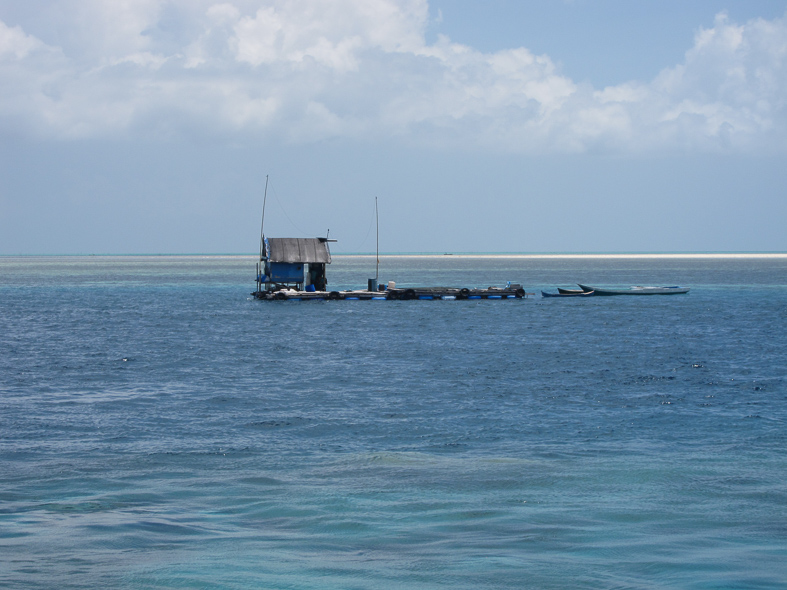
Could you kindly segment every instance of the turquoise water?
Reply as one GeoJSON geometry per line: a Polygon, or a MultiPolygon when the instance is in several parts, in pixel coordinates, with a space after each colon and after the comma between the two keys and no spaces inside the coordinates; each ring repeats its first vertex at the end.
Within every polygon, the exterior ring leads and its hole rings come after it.
{"type": "MultiPolygon", "coordinates": [[[[687,296],[489,301],[262,302],[253,300],[253,257],[124,257],[0,258],[0,586],[16,588],[354,588],[714,589],[787,587],[787,353],[787,257],[383,257],[379,280],[414,285],[488,286],[521,281],[530,293],[581,282],[593,285],[676,284],[693,287],[687,296]]],[[[328,275],[332,289],[363,286],[375,272],[373,257],[336,257],[328,275]]]]}

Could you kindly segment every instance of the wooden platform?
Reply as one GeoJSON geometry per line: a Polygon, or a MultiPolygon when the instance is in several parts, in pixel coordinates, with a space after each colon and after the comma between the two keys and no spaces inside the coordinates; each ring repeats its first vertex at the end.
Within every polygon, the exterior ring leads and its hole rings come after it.
{"type": "Polygon", "coordinates": [[[251,294],[256,298],[262,300],[361,300],[440,300],[521,299],[533,294],[528,294],[521,287],[515,288],[503,288],[491,287],[482,289],[474,288],[430,287],[420,287],[416,288],[398,288],[381,291],[356,290],[334,291],[300,291],[290,290],[268,291],[257,291],[251,294]]]}

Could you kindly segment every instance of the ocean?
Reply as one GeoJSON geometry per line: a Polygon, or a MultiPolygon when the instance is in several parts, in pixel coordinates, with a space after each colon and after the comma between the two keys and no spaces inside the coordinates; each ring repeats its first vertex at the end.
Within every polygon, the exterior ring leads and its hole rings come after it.
{"type": "MultiPolygon", "coordinates": [[[[231,589],[782,589],[787,580],[787,256],[381,256],[380,283],[482,287],[518,282],[537,297],[504,301],[363,301],[267,302],[254,300],[254,256],[1,257],[0,262],[0,588],[231,589]],[[539,291],[580,283],[603,286],[678,285],[692,287],[688,295],[543,299],[539,291]]],[[[375,275],[374,256],[335,256],[328,273],[330,289],[359,288],[375,275]]]]}

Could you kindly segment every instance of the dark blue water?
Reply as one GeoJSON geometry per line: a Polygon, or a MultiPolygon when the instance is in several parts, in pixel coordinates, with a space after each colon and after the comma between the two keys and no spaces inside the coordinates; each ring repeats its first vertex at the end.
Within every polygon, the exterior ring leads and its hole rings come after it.
{"type": "MultiPolygon", "coordinates": [[[[693,287],[686,296],[486,301],[263,302],[252,300],[254,260],[248,257],[1,258],[0,263],[0,586],[16,588],[306,588],[763,589],[787,588],[787,258],[499,258],[445,257],[383,258],[379,279],[405,284],[488,286],[521,281],[530,293],[579,282],[602,285],[667,284],[693,287]]],[[[374,273],[373,258],[336,256],[329,275],[332,289],[363,286],[374,273]]]]}

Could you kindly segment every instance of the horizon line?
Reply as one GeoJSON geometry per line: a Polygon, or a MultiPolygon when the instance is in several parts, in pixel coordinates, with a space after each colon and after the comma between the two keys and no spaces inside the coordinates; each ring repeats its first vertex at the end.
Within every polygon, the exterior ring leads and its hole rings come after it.
{"type": "MultiPolygon", "coordinates": [[[[725,251],[673,252],[646,252],[601,251],[597,252],[388,252],[378,254],[382,257],[446,257],[477,258],[489,257],[508,258],[598,258],[602,257],[613,258],[755,258],[776,258],[787,257],[787,251],[725,251]]],[[[35,254],[0,254],[0,258],[40,258],[49,257],[54,258],[129,257],[258,257],[258,253],[88,253],[72,253],[64,254],[39,253],[35,254]]],[[[341,253],[332,253],[332,257],[376,257],[376,252],[343,252],[341,253]]]]}

